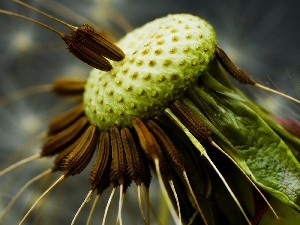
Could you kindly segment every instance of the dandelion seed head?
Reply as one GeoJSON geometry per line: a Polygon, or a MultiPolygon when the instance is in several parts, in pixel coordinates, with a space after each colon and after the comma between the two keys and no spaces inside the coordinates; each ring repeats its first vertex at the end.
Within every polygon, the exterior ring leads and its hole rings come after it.
{"type": "Polygon", "coordinates": [[[194,82],[201,73],[206,70],[209,63],[214,56],[214,51],[216,43],[215,34],[212,27],[202,19],[190,15],[182,14],[177,14],[156,20],[130,33],[118,43],[122,47],[128,56],[122,61],[114,63],[114,68],[108,73],[96,70],[92,71],[87,83],[84,96],[85,111],[92,124],[96,125],[101,129],[105,130],[114,125],[121,126],[130,126],[132,119],[136,116],[143,118],[149,118],[161,113],[166,106],[170,101],[180,97],[190,84],[194,82]],[[120,97],[124,98],[124,102],[119,100],[120,97]],[[160,62],[164,62],[168,60],[167,65],[160,62]],[[129,107],[132,105],[136,105],[136,107],[129,107]],[[188,47],[190,51],[185,51],[188,47]],[[161,80],[162,75],[165,79],[161,80]],[[191,34],[190,29],[194,32],[191,34]],[[130,68],[128,72],[126,68],[130,68]]]}

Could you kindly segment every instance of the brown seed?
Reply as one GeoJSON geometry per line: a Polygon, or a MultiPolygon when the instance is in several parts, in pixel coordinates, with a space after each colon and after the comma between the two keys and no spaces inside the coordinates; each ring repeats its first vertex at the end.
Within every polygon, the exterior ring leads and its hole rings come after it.
{"type": "Polygon", "coordinates": [[[162,153],[159,145],[156,140],[146,126],[142,121],[142,120],[138,118],[134,118],[132,121],[133,126],[136,132],[141,146],[143,150],[148,157],[153,160],[162,158],[162,153]]]}
{"type": "Polygon", "coordinates": [[[184,164],[182,155],[178,151],[173,143],[166,133],[152,120],[148,120],[150,121],[147,121],[147,125],[158,142],[163,150],[164,153],[168,159],[171,163],[173,165],[180,169],[182,171],[184,171],[184,164]]]}
{"type": "Polygon", "coordinates": [[[49,137],[42,148],[41,156],[50,156],[55,154],[62,150],[65,146],[65,145],[69,144],[81,133],[83,129],[88,123],[87,119],[84,117],[82,117],[79,119],[70,126],[69,127],[54,135],[49,137]]]}
{"type": "Polygon", "coordinates": [[[2,10],[0,12],[8,15],[18,17],[30,21],[39,25],[59,35],[65,42],[67,44],[70,51],[72,53],[78,58],[89,65],[100,70],[108,71],[112,69],[110,62],[106,59],[104,57],[108,58],[115,61],[121,61],[125,56],[124,52],[118,47],[103,36],[99,33],[93,28],[89,25],[85,24],[81,27],[76,27],[69,24],[35,8],[25,3],[20,1],[16,1],[17,3],[34,11],[63,25],[74,31],[70,34],[65,34],[47,25],[35,20],[16,13],[11,12],[2,10]]]}
{"type": "Polygon", "coordinates": [[[111,147],[112,155],[112,159],[110,177],[110,181],[115,187],[125,183],[127,176],[126,158],[125,153],[123,147],[121,138],[120,133],[117,127],[111,127],[110,129],[111,147]]]}
{"type": "Polygon", "coordinates": [[[53,89],[52,87],[53,92],[59,95],[64,96],[73,96],[82,95],[84,91],[84,88],[86,83],[86,79],[75,78],[71,78],[62,77],[55,79],[53,83],[53,89]]]}
{"type": "Polygon", "coordinates": [[[244,84],[248,84],[253,85],[257,82],[254,82],[250,76],[244,71],[240,69],[234,64],[223,50],[218,46],[216,48],[216,56],[219,61],[221,64],[229,74],[231,74],[235,79],[244,84]]]}
{"type": "Polygon", "coordinates": [[[114,61],[120,61],[124,59],[125,55],[123,51],[117,46],[103,36],[94,29],[94,28],[87,24],[85,24],[81,27],[78,27],[76,31],[74,32],[76,36],[80,36],[84,42],[84,45],[90,49],[92,49],[99,54],[105,57],[114,61]]]}
{"type": "Polygon", "coordinates": [[[171,179],[172,175],[172,170],[170,164],[166,161],[159,144],[153,135],[148,129],[141,119],[135,117],[132,121],[133,126],[136,131],[141,146],[146,155],[153,161],[158,160],[159,162],[159,166],[162,174],[169,180],[171,179]]]}
{"type": "Polygon", "coordinates": [[[121,129],[121,136],[124,149],[126,157],[127,166],[127,170],[129,178],[134,181],[137,185],[141,185],[141,183],[147,184],[150,183],[150,177],[146,174],[150,174],[150,170],[149,173],[145,170],[149,170],[149,166],[147,162],[145,162],[144,158],[140,149],[138,149],[134,139],[129,129],[130,128],[124,127],[126,128],[121,129]]]}
{"type": "Polygon", "coordinates": [[[98,140],[98,131],[96,127],[94,126],[89,126],[87,130],[85,132],[80,142],[77,146],[67,157],[65,161],[62,166],[64,173],[65,177],[72,175],[72,176],[81,173],[89,163],[94,153],[96,144],[98,140]]]}
{"type": "Polygon", "coordinates": [[[71,143],[61,150],[56,156],[54,162],[54,166],[52,167],[52,171],[62,170],[63,168],[62,166],[66,159],[69,154],[77,147],[84,136],[84,133],[81,133],[80,136],[75,139],[74,142],[71,143]]]}
{"type": "Polygon", "coordinates": [[[75,33],[71,33],[71,35],[65,35],[61,36],[62,38],[68,46],[69,51],[77,57],[77,58],[91,66],[97,69],[105,71],[109,71],[113,68],[109,61],[85,43],[85,40],[82,40],[82,37],[74,34],[75,33]]]}
{"type": "Polygon", "coordinates": [[[90,172],[89,181],[91,185],[91,190],[94,190],[96,187],[99,193],[101,194],[105,188],[109,186],[109,171],[111,163],[111,150],[109,133],[107,132],[102,132],[99,139],[97,147],[97,154],[96,159],[90,172]]]}
{"type": "Polygon", "coordinates": [[[210,136],[211,132],[209,128],[202,122],[191,113],[180,101],[176,100],[170,105],[171,112],[172,111],[180,120],[196,138],[199,140],[203,139],[208,141],[211,142],[212,140],[210,136]]]}
{"type": "Polygon", "coordinates": [[[69,111],[60,115],[57,116],[52,119],[49,124],[48,133],[50,135],[55,134],[59,132],[69,126],[73,123],[80,117],[83,115],[84,111],[83,103],[80,103],[69,111]]]}

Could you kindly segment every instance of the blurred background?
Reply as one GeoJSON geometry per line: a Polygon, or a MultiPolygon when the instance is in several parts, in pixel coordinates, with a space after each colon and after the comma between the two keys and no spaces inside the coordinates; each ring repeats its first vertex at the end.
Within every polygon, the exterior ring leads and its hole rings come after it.
{"type": "MultiPolygon", "coordinates": [[[[219,43],[237,65],[247,71],[258,82],[285,92],[299,99],[300,78],[299,74],[300,66],[299,51],[300,21],[299,17],[300,1],[294,0],[269,0],[265,1],[253,0],[144,0],[70,0],[55,1],[28,0],[26,3],[43,10],[73,25],[80,25],[84,23],[94,24],[99,29],[107,31],[117,40],[130,30],[156,18],[172,13],[190,13],[201,17],[207,20],[215,27],[219,43]]],[[[0,97],[21,89],[51,82],[55,78],[61,76],[73,76],[84,77],[88,76],[90,67],[69,54],[63,41],[55,34],[33,23],[9,16],[0,14],[0,97]]],[[[31,145],[25,152],[18,149],[47,128],[47,122],[62,109],[63,102],[58,102],[58,98],[50,93],[43,93],[36,95],[22,98],[17,101],[6,104],[0,104],[0,162],[1,168],[16,160],[38,152],[39,144],[31,145]]],[[[74,199],[74,194],[82,193],[79,185],[65,184],[66,189],[59,189],[58,194],[52,194],[41,207],[49,208],[54,207],[63,212],[54,218],[62,224],[68,224],[87,192],[86,188],[80,198],[74,199]],[[63,197],[59,205],[54,203],[63,197]],[[73,203],[67,204],[69,200],[73,203]]],[[[25,166],[21,169],[1,178],[0,193],[0,210],[25,181],[47,168],[50,160],[45,160],[36,163],[25,166]]],[[[267,107],[273,112],[281,116],[289,117],[299,120],[299,107],[292,102],[252,88],[245,89],[256,101],[267,107]]],[[[41,16],[9,0],[0,0],[0,8],[22,14],[46,23],[63,32],[70,32],[65,27],[41,16]]],[[[38,194],[35,188],[31,188],[18,204],[14,206],[13,213],[5,218],[5,224],[11,224],[24,213],[24,205],[28,205],[27,200],[38,194]]],[[[48,217],[44,217],[45,213],[39,218],[40,224],[54,224],[49,218],[54,213],[46,209],[48,217]]],[[[84,174],[79,182],[77,179],[74,183],[86,182],[84,174]]],[[[107,200],[100,201],[103,208],[107,200]]],[[[81,221],[86,221],[84,216],[81,221]]]]}

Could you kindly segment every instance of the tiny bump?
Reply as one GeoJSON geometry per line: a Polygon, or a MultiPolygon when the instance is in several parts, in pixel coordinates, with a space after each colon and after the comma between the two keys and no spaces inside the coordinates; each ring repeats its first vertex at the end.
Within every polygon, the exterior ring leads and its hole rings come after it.
{"type": "Polygon", "coordinates": [[[118,115],[121,117],[125,116],[124,115],[124,113],[125,112],[122,111],[118,112],[118,115]]]}
{"type": "Polygon", "coordinates": [[[179,39],[179,37],[177,36],[173,36],[172,39],[173,42],[177,42],[179,39]]]}
{"type": "Polygon", "coordinates": [[[185,37],[187,39],[191,39],[192,35],[190,34],[186,34],[185,37]]]}
{"type": "Polygon", "coordinates": [[[106,112],[111,113],[113,112],[113,108],[111,106],[107,106],[106,108],[106,112]]]}
{"type": "Polygon", "coordinates": [[[124,98],[122,96],[118,96],[117,99],[118,102],[120,103],[124,101],[124,98]]]}
{"type": "Polygon", "coordinates": [[[202,33],[201,35],[200,33],[199,38],[202,39],[203,37],[202,33]]]}
{"type": "Polygon", "coordinates": [[[102,84],[103,87],[106,87],[108,83],[107,81],[104,81],[102,84]]]}
{"type": "Polygon", "coordinates": [[[123,68],[122,71],[125,75],[128,71],[130,69],[127,67],[125,68],[123,68]]]}
{"type": "Polygon", "coordinates": [[[139,59],[136,63],[137,66],[142,66],[144,61],[140,59],[140,61],[139,59]]]}
{"type": "Polygon", "coordinates": [[[165,76],[161,75],[158,76],[158,81],[163,82],[165,80],[165,76]]]}
{"type": "Polygon", "coordinates": [[[108,92],[107,90],[107,95],[111,96],[115,93],[114,92],[113,90],[109,90],[108,92]]]}
{"type": "Polygon", "coordinates": [[[157,45],[161,45],[165,43],[165,40],[161,38],[162,39],[157,40],[156,44],[157,42],[157,45]]]}
{"type": "Polygon", "coordinates": [[[200,50],[201,48],[198,44],[196,47],[196,50],[200,50]]]}
{"type": "Polygon", "coordinates": [[[184,77],[184,80],[189,81],[193,78],[192,77],[187,75],[187,76],[184,77]]]}
{"type": "Polygon", "coordinates": [[[158,39],[162,37],[164,35],[160,34],[158,34],[154,36],[156,37],[154,38],[158,39]]]}
{"type": "Polygon", "coordinates": [[[144,49],[143,47],[142,54],[144,55],[148,54],[150,49],[149,47],[145,47],[144,49]]]}
{"type": "Polygon", "coordinates": [[[116,74],[118,73],[115,72],[111,73],[112,78],[113,77],[116,77],[116,74]]]}
{"type": "Polygon", "coordinates": [[[153,90],[151,94],[152,97],[157,97],[158,95],[157,91],[155,90],[153,90]]]}
{"type": "Polygon", "coordinates": [[[160,49],[157,49],[154,51],[156,55],[160,55],[162,53],[162,49],[158,48],[160,49]]]}
{"type": "Polygon", "coordinates": [[[188,46],[186,47],[184,47],[183,52],[185,52],[185,53],[189,51],[190,49],[188,46]]]}
{"type": "Polygon", "coordinates": [[[135,109],[136,108],[136,104],[135,103],[131,103],[129,104],[131,109],[135,109]]]}
{"type": "Polygon", "coordinates": [[[150,73],[146,73],[143,75],[143,79],[148,80],[151,76],[151,74],[150,73]]]}
{"type": "Polygon", "coordinates": [[[156,61],[154,60],[149,60],[148,64],[151,68],[152,67],[156,65],[156,61]]]}
{"type": "Polygon", "coordinates": [[[133,78],[137,78],[138,77],[138,73],[139,72],[135,71],[130,75],[132,79],[133,78]]]}
{"type": "Polygon", "coordinates": [[[171,80],[177,80],[179,76],[177,74],[173,74],[171,77],[171,80]]]}
{"type": "Polygon", "coordinates": [[[179,66],[183,66],[185,64],[185,60],[180,60],[182,61],[179,61],[178,65],[179,63],[179,66]]]}
{"type": "Polygon", "coordinates": [[[149,111],[149,107],[147,106],[144,107],[144,112],[148,112],[149,111]]]}
{"type": "Polygon", "coordinates": [[[130,63],[133,63],[135,61],[135,57],[131,57],[129,60],[130,63]]]}
{"type": "Polygon", "coordinates": [[[192,66],[195,66],[199,63],[196,61],[192,61],[191,65],[192,63],[192,66]]]}
{"type": "Polygon", "coordinates": [[[145,90],[141,88],[138,90],[138,93],[140,96],[145,94],[145,90]]]}
{"type": "Polygon", "coordinates": [[[132,85],[128,85],[125,89],[127,90],[125,91],[131,91],[132,89],[132,85]]]}
{"type": "Polygon", "coordinates": [[[103,98],[99,98],[98,102],[99,104],[103,104],[104,101],[103,98]]]}
{"type": "Polygon", "coordinates": [[[116,83],[117,86],[120,86],[122,83],[123,82],[122,79],[117,79],[115,83],[116,83]]]}
{"type": "Polygon", "coordinates": [[[178,31],[173,27],[170,29],[171,33],[176,33],[178,31]]]}
{"type": "Polygon", "coordinates": [[[169,53],[173,54],[177,52],[177,49],[175,48],[171,48],[169,51],[169,53]]]}
{"type": "Polygon", "coordinates": [[[187,30],[190,28],[188,27],[190,26],[186,25],[183,27],[187,30]]]}
{"type": "Polygon", "coordinates": [[[166,59],[166,60],[163,61],[163,66],[169,66],[171,64],[171,60],[166,59]]]}

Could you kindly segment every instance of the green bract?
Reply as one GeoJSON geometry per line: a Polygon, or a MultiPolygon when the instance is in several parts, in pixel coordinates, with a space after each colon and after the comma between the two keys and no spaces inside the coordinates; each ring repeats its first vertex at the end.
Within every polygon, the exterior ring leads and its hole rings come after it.
{"type": "MultiPolygon", "coordinates": [[[[213,132],[213,138],[238,164],[250,177],[256,184],[271,194],[298,211],[300,211],[300,164],[280,136],[275,131],[275,123],[269,124],[271,121],[269,116],[246,98],[233,90],[221,84],[223,77],[213,77],[213,74],[206,73],[199,78],[203,87],[193,86],[188,91],[188,97],[195,103],[196,107],[190,102],[186,102],[187,106],[191,108],[202,120],[206,120],[206,123],[213,132]]],[[[300,142],[295,141],[292,145],[296,148],[300,149],[300,142]]]]}
{"type": "Polygon", "coordinates": [[[112,62],[113,68],[110,72],[105,72],[94,69],[91,73],[86,86],[84,97],[85,111],[87,116],[92,124],[98,126],[100,130],[105,130],[114,125],[121,126],[131,126],[131,121],[133,117],[148,118],[161,113],[171,100],[175,99],[183,95],[184,91],[193,83],[202,72],[207,69],[209,62],[214,58],[214,54],[216,43],[215,33],[212,27],[205,21],[195,16],[184,14],[172,15],[151,22],[131,32],[118,42],[118,46],[125,52],[126,56],[122,62],[112,62]]]}

